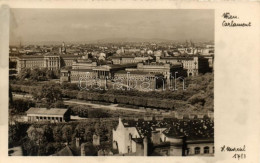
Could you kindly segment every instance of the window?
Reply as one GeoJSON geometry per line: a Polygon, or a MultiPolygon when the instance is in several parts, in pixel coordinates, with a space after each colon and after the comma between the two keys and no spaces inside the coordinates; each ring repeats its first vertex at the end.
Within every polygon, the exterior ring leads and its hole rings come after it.
{"type": "Polygon", "coordinates": [[[200,147],[195,147],[195,154],[200,154],[200,147]]]}
{"type": "Polygon", "coordinates": [[[208,154],[209,152],[209,147],[207,146],[205,147],[204,148],[204,154],[208,154]]]}
{"type": "Polygon", "coordinates": [[[213,149],[213,153],[215,153],[215,151],[214,147],[212,147],[213,149]]]}

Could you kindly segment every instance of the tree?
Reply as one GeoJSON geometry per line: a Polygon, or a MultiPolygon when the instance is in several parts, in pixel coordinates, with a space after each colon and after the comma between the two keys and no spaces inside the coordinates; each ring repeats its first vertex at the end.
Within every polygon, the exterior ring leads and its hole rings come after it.
{"type": "Polygon", "coordinates": [[[111,116],[108,114],[108,113],[101,109],[89,109],[88,112],[88,117],[91,118],[106,118],[111,116]]]}
{"type": "Polygon", "coordinates": [[[55,126],[53,130],[53,137],[55,142],[61,142],[62,140],[62,130],[61,126],[55,126]]]}
{"type": "Polygon", "coordinates": [[[44,144],[46,141],[47,140],[45,136],[44,135],[44,129],[42,128],[32,126],[31,125],[27,131],[28,136],[30,140],[35,142],[36,144],[41,145],[39,144],[44,144]]]}
{"type": "Polygon", "coordinates": [[[23,80],[30,77],[31,71],[31,69],[27,68],[23,68],[19,73],[17,77],[19,78],[17,79],[23,80]]]}
{"type": "Polygon", "coordinates": [[[15,123],[14,125],[10,125],[9,128],[8,132],[9,134],[9,138],[8,136],[9,140],[9,146],[16,146],[21,144],[22,142],[23,136],[24,138],[27,134],[26,132],[29,126],[28,124],[15,123]]]}
{"type": "Polygon", "coordinates": [[[44,126],[43,125],[44,132],[44,136],[48,143],[49,142],[53,142],[54,140],[53,136],[53,132],[52,128],[48,125],[44,126]]]}
{"type": "Polygon", "coordinates": [[[12,89],[11,85],[9,83],[9,106],[13,104],[13,100],[12,89]]]}
{"type": "Polygon", "coordinates": [[[194,95],[190,98],[189,99],[188,101],[192,104],[195,105],[193,104],[198,104],[202,106],[204,105],[205,101],[205,95],[201,93],[199,93],[194,95]]]}
{"type": "Polygon", "coordinates": [[[54,79],[55,77],[54,72],[51,70],[47,70],[46,73],[46,78],[49,79],[54,79]]]}
{"type": "Polygon", "coordinates": [[[18,114],[23,113],[29,109],[30,107],[34,107],[35,105],[35,103],[29,100],[19,99],[15,99],[10,107],[10,108],[14,114],[18,114]]]}
{"type": "Polygon", "coordinates": [[[58,85],[54,83],[46,83],[48,84],[44,84],[41,89],[41,98],[45,98],[48,104],[51,104],[56,102],[62,99],[62,93],[60,88],[59,85],[58,85]]]}
{"type": "Polygon", "coordinates": [[[69,125],[65,125],[62,129],[62,138],[64,142],[65,140],[68,144],[72,139],[73,130],[72,127],[69,125]]]}
{"type": "Polygon", "coordinates": [[[49,107],[56,108],[64,108],[65,107],[65,103],[64,105],[63,101],[59,100],[59,101],[54,102],[56,103],[51,104],[51,106],[49,107]]]}
{"type": "Polygon", "coordinates": [[[48,156],[55,153],[56,149],[54,145],[49,143],[48,143],[46,147],[44,152],[46,156],[47,155],[48,156]]]}

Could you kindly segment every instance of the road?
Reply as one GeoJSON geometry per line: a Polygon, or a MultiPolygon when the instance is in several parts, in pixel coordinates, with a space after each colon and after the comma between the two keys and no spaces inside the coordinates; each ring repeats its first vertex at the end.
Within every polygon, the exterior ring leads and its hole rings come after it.
{"type": "Polygon", "coordinates": [[[67,100],[63,102],[66,104],[71,104],[84,105],[91,106],[93,108],[99,108],[112,110],[117,111],[115,110],[127,111],[140,112],[144,113],[147,111],[145,110],[136,109],[121,107],[117,106],[118,104],[105,105],[99,104],[95,104],[85,101],[79,101],[71,100],[67,100]]]}

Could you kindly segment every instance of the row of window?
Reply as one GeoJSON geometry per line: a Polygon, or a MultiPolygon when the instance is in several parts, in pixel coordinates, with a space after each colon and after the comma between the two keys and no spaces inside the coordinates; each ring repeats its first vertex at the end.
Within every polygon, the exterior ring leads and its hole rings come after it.
{"type": "Polygon", "coordinates": [[[36,120],[54,120],[62,122],[62,117],[43,117],[39,116],[41,117],[36,116],[36,120]]]}
{"type": "MultiPolygon", "coordinates": [[[[201,149],[200,147],[195,147],[194,150],[194,154],[201,154],[201,150],[203,150],[203,154],[209,154],[210,152],[210,147],[207,146],[201,149]]],[[[214,147],[212,147],[212,150],[214,154],[214,147]]],[[[188,155],[190,151],[190,150],[188,147],[188,155]]]]}
{"type": "Polygon", "coordinates": [[[35,66],[40,67],[44,67],[44,64],[27,64],[23,66],[26,67],[37,67],[35,66]]]}

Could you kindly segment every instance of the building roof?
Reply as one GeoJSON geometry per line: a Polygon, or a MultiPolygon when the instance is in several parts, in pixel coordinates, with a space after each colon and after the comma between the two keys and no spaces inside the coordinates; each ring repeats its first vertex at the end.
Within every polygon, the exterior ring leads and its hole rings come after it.
{"type": "Polygon", "coordinates": [[[23,56],[19,56],[17,57],[22,59],[23,58],[43,58],[45,56],[41,55],[21,55],[23,56]]]}
{"type": "Polygon", "coordinates": [[[83,72],[93,72],[93,69],[72,69],[69,71],[73,71],[78,72],[76,71],[83,72]]]}
{"type": "Polygon", "coordinates": [[[209,138],[207,139],[190,139],[186,141],[188,144],[192,144],[203,143],[210,143],[214,142],[214,138],[209,138]]]}
{"type": "Polygon", "coordinates": [[[66,54],[64,55],[60,55],[61,57],[65,59],[68,58],[76,58],[79,57],[77,58],[84,56],[82,55],[74,55],[70,54],[66,54]]]}
{"type": "Polygon", "coordinates": [[[127,63],[129,64],[116,65],[118,64],[109,65],[112,69],[121,68],[134,67],[138,66],[137,65],[137,63],[127,63]]]}
{"type": "Polygon", "coordinates": [[[128,71],[122,70],[118,71],[114,74],[127,74],[129,72],[129,74],[133,74],[146,75],[154,76],[154,74],[150,74],[149,72],[139,71],[138,70],[134,71],[129,71],[128,71]]]}
{"type": "Polygon", "coordinates": [[[159,59],[173,60],[193,60],[194,57],[162,57],[159,59]]]}
{"type": "Polygon", "coordinates": [[[54,156],[77,156],[71,148],[67,145],[67,146],[62,149],[53,155],[54,156]]]}
{"type": "Polygon", "coordinates": [[[131,139],[137,143],[143,143],[143,138],[133,138],[131,139]]]}
{"type": "Polygon", "coordinates": [[[31,108],[25,113],[30,114],[42,114],[47,115],[45,114],[50,115],[64,115],[68,110],[69,109],[57,108],[53,108],[49,109],[45,108],[32,108],[34,107],[31,108]]]}
{"type": "Polygon", "coordinates": [[[124,127],[136,127],[137,131],[139,132],[141,137],[150,135],[152,131],[156,130],[158,128],[167,128],[164,132],[164,133],[167,137],[176,138],[186,137],[188,141],[189,139],[190,141],[201,140],[209,140],[211,141],[211,143],[214,138],[214,123],[211,119],[207,118],[201,119],[183,119],[172,118],[168,119],[165,119],[161,121],[155,120],[149,121],[141,120],[139,119],[138,121],[122,119],[122,124],[123,122],[124,127]]]}
{"type": "Polygon", "coordinates": [[[172,138],[181,138],[185,135],[184,134],[177,130],[176,127],[171,127],[162,132],[166,135],[165,136],[172,138]]]}
{"type": "Polygon", "coordinates": [[[135,58],[135,56],[115,56],[110,58],[115,59],[129,58],[135,58]]]}

